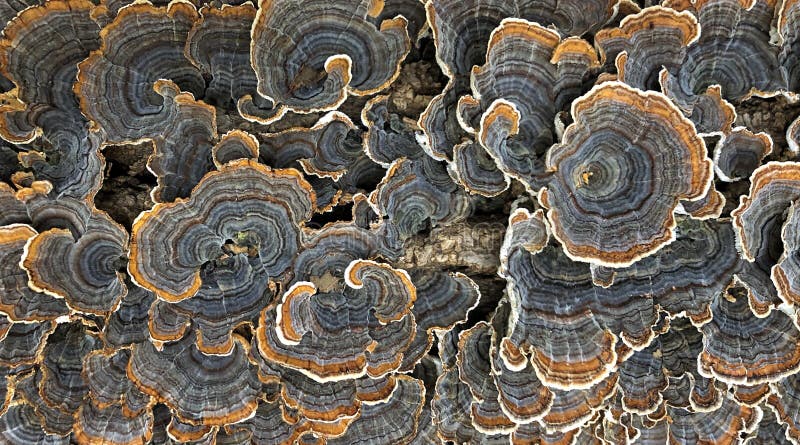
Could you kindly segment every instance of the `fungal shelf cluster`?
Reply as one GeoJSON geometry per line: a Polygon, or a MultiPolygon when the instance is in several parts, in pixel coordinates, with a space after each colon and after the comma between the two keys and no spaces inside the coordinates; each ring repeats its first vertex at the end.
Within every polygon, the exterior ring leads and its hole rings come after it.
{"type": "Polygon", "coordinates": [[[516,444],[800,444],[800,93],[800,0],[261,0],[257,3],[223,0],[0,0],[0,266],[0,444],[516,444]],[[124,195],[119,153],[147,153],[143,203],[130,218],[108,196],[124,195]],[[452,247],[454,261],[436,262],[414,253],[418,244],[452,247]],[[466,248],[480,221],[490,221],[497,244],[466,248]],[[768,104],[767,118],[752,118],[755,103],[768,104]]]}

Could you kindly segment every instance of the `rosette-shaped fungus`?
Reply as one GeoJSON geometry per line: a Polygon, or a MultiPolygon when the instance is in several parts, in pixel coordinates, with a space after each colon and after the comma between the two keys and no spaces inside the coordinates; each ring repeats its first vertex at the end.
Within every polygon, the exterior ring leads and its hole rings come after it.
{"type": "Polygon", "coordinates": [[[188,35],[186,43],[186,57],[204,73],[210,75],[211,79],[205,92],[204,100],[213,105],[226,110],[238,110],[239,114],[246,119],[264,123],[279,119],[284,114],[256,93],[257,81],[255,72],[250,62],[250,32],[257,10],[250,2],[239,5],[227,4],[221,7],[203,6],[199,11],[200,17],[194,24],[188,35]]]}
{"type": "Polygon", "coordinates": [[[158,8],[147,2],[137,2],[122,8],[113,21],[103,29],[101,46],[79,64],[75,92],[79,98],[83,114],[92,121],[96,128],[103,130],[108,143],[130,143],[160,134],[173,120],[177,107],[172,106],[171,98],[164,90],[166,82],[156,82],[160,79],[171,80],[182,90],[191,92],[197,97],[202,96],[205,84],[200,72],[183,54],[188,33],[198,16],[196,9],[189,2],[176,1],[163,8],[158,8]]]}
{"type": "MultiPolygon", "coordinates": [[[[753,94],[769,94],[786,89],[786,82],[779,67],[778,58],[778,48],[770,44],[770,31],[775,9],[775,2],[770,0],[712,0],[697,2],[675,0],[666,2],[666,6],[681,10],[688,10],[695,14],[702,30],[699,37],[687,50],[686,57],[676,69],[665,72],[662,81],[665,92],[697,123],[715,121],[704,116],[716,114],[714,101],[702,100],[708,88],[714,85],[720,85],[722,97],[728,100],[739,100],[753,94]]],[[[715,125],[701,125],[713,131],[724,130],[715,125]]]]}
{"type": "Polygon", "coordinates": [[[496,161],[499,168],[507,175],[521,180],[532,189],[537,190],[543,185],[545,176],[544,153],[557,139],[555,124],[555,115],[580,94],[591,69],[598,66],[597,54],[587,41],[576,38],[561,40],[557,33],[532,22],[516,19],[505,19],[492,33],[488,46],[485,65],[473,68],[471,80],[473,96],[465,96],[458,102],[459,119],[468,131],[477,134],[478,141],[496,161]]]}
{"type": "Polygon", "coordinates": [[[129,272],[135,281],[165,301],[177,302],[194,296],[203,284],[202,271],[216,260],[220,260],[233,256],[241,256],[246,260],[237,262],[242,266],[249,267],[248,257],[258,258],[265,273],[271,278],[279,279],[288,268],[299,244],[300,226],[309,218],[314,206],[314,195],[310,185],[294,170],[272,170],[251,160],[239,160],[224,166],[221,170],[209,173],[194,190],[189,200],[159,205],[139,216],[134,224],[130,252],[129,272]]]}
{"type": "Polygon", "coordinates": [[[603,64],[609,68],[614,67],[617,72],[617,79],[633,87],[645,90],[660,90],[659,73],[665,67],[670,70],[676,70],[685,57],[687,47],[700,36],[700,28],[694,16],[688,12],[678,12],[672,9],[659,6],[654,6],[623,18],[618,28],[608,28],[598,31],[595,37],[595,44],[599,50],[603,64]]]}
{"type": "Polygon", "coordinates": [[[400,17],[385,20],[377,27],[369,19],[381,13],[383,3],[368,0],[323,2],[317,1],[310,3],[297,0],[262,0],[252,28],[251,56],[258,83],[258,92],[277,107],[284,106],[295,112],[309,112],[335,109],[345,100],[348,94],[366,95],[384,90],[399,74],[399,65],[410,49],[406,18],[400,17]]]}
{"type": "Polygon", "coordinates": [[[180,421],[195,425],[221,425],[237,422],[252,416],[256,409],[259,390],[261,386],[254,369],[247,358],[249,345],[240,337],[235,336],[233,350],[227,355],[206,355],[199,351],[188,337],[175,343],[166,344],[160,352],[149,342],[134,345],[126,374],[142,392],[169,406],[180,421]]]}
{"type": "Polygon", "coordinates": [[[784,256],[779,265],[770,264],[765,267],[772,267],[772,279],[779,295],[786,303],[797,304],[800,300],[800,294],[795,288],[795,283],[786,272],[793,272],[792,266],[796,261],[792,258],[797,254],[794,250],[795,217],[791,216],[783,227],[784,213],[791,208],[800,196],[800,164],[788,162],[771,162],[758,168],[752,175],[749,194],[742,197],[739,207],[732,212],[733,224],[736,229],[737,243],[746,261],[759,263],[763,257],[770,254],[772,238],[780,228],[784,227],[780,236],[786,249],[784,256]]]}
{"type": "Polygon", "coordinates": [[[300,281],[296,283],[285,292],[279,304],[262,312],[257,332],[258,349],[266,359],[297,370],[321,382],[348,379],[366,374],[372,377],[379,377],[400,367],[403,352],[410,344],[415,326],[411,308],[416,298],[416,289],[406,271],[391,268],[388,264],[366,260],[355,260],[344,271],[345,287],[322,292],[313,283],[300,281]]]}
{"type": "Polygon", "coordinates": [[[614,267],[626,266],[657,251],[674,239],[675,218],[673,213],[680,199],[695,200],[706,194],[712,179],[712,166],[703,141],[697,134],[694,127],[668,99],[661,94],[633,89],[621,83],[606,82],[572,103],[573,124],[568,127],[561,142],[548,152],[547,165],[555,176],[539,197],[540,202],[549,209],[548,216],[554,234],[571,258],[614,267]]]}
{"type": "Polygon", "coordinates": [[[714,297],[730,285],[739,262],[730,225],[686,219],[678,226],[678,239],[657,254],[629,268],[617,270],[610,287],[596,287],[589,265],[569,260],[558,245],[541,243],[546,236],[529,234],[546,230],[541,211],[527,216],[525,211],[516,211],[511,218],[503,253],[501,273],[508,279],[512,309],[510,332],[501,345],[501,357],[511,370],[518,370],[525,366],[528,354],[540,379],[548,385],[558,388],[585,388],[606,377],[614,370],[618,359],[617,349],[618,337],[630,347],[641,349],[653,340],[658,319],[656,305],[674,315],[684,314],[701,324],[710,318],[709,306],[714,297]]]}
{"type": "Polygon", "coordinates": [[[14,99],[20,102],[19,106],[5,107],[0,114],[0,136],[15,143],[28,142],[42,136],[21,159],[23,166],[32,168],[38,178],[50,180],[58,193],[81,198],[94,195],[100,187],[104,162],[99,154],[100,140],[88,133],[88,122],[81,114],[72,89],[76,76],[77,64],[99,46],[100,27],[91,17],[94,7],[93,3],[83,0],[60,0],[44,2],[41,6],[34,6],[23,11],[5,27],[0,48],[0,72],[15,83],[14,99]]]}
{"type": "Polygon", "coordinates": [[[488,6],[477,0],[428,0],[426,4],[428,16],[436,46],[437,63],[450,80],[442,93],[434,98],[420,117],[419,122],[425,134],[427,145],[436,158],[451,159],[453,147],[462,142],[466,136],[456,119],[456,108],[460,97],[469,91],[468,77],[473,66],[485,62],[486,48],[492,32],[504,19],[514,17],[537,23],[544,27],[553,27],[563,34],[577,36],[597,29],[607,22],[615,12],[617,0],[565,1],[543,0],[525,0],[509,2],[493,2],[488,6]]]}

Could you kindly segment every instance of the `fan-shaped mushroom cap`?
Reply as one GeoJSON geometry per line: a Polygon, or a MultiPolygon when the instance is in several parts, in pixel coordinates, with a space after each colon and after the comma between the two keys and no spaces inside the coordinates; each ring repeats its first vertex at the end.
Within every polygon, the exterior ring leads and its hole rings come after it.
{"type": "Polygon", "coordinates": [[[608,28],[598,31],[595,37],[595,45],[598,49],[604,65],[609,68],[615,66],[617,73],[617,79],[633,87],[644,90],[659,90],[659,73],[663,67],[675,71],[686,57],[686,48],[700,36],[700,28],[695,17],[687,11],[681,12],[660,6],[652,6],[634,14],[626,16],[617,28],[608,28]]]}
{"type": "Polygon", "coordinates": [[[468,195],[453,182],[442,164],[427,157],[418,160],[400,159],[394,162],[377,188],[370,196],[370,202],[394,229],[402,241],[429,227],[454,223],[465,219],[471,211],[473,202],[468,195]]]}
{"type": "Polygon", "coordinates": [[[732,301],[719,296],[711,306],[713,319],[702,327],[704,338],[704,348],[698,359],[699,371],[707,377],[715,377],[724,382],[731,383],[752,385],[777,381],[788,375],[796,373],[800,367],[800,333],[791,317],[780,311],[773,311],[765,318],[757,318],[750,310],[745,298],[737,298],[732,301]]]}
{"type": "Polygon", "coordinates": [[[738,181],[744,178],[749,178],[755,169],[760,166],[764,158],[772,153],[773,144],[770,136],[764,132],[754,133],[740,126],[721,138],[714,149],[714,163],[717,176],[722,180],[728,182],[738,181]]]}
{"type": "Polygon", "coordinates": [[[187,337],[177,342],[164,345],[163,350],[159,351],[149,342],[134,345],[126,374],[141,391],[166,404],[171,408],[181,421],[195,425],[220,425],[237,422],[252,416],[256,409],[260,385],[255,371],[248,360],[248,346],[241,337],[234,337],[234,347],[228,355],[205,355],[196,348],[191,339],[187,337]]]}
{"type": "Polygon", "coordinates": [[[66,445],[70,442],[68,437],[61,437],[54,435],[48,435],[43,431],[40,418],[36,414],[31,406],[22,402],[18,402],[9,407],[8,411],[0,417],[0,435],[6,443],[13,445],[21,445],[34,443],[45,445],[66,445]]]}
{"type": "Polygon", "coordinates": [[[193,192],[189,200],[157,205],[151,210],[140,215],[134,223],[130,253],[129,272],[136,282],[166,301],[177,302],[194,296],[202,285],[201,271],[204,264],[228,256],[227,252],[260,258],[266,273],[271,277],[278,277],[286,271],[298,247],[300,227],[309,217],[314,205],[314,195],[310,185],[294,170],[272,170],[248,159],[227,164],[221,170],[207,174],[193,192]]]}
{"type": "Polygon", "coordinates": [[[371,7],[378,3],[366,0],[355,2],[304,2],[297,0],[262,0],[252,28],[251,57],[258,81],[258,92],[277,106],[285,106],[292,111],[301,112],[324,111],[334,109],[344,101],[348,94],[363,95],[371,94],[385,89],[398,76],[400,62],[404,59],[410,48],[406,19],[401,17],[385,20],[377,27],[368,19],[380,13],[371,7]]]}
{"type": "Polygon", "coordinates": [[[166,7],[158,8],[147,2],[137,2],[122,8],[112,22],[103,29],[101,46],[78,65],[78,75],[74,90],[80,100],[82,113],[99,129],[103,129],[108,143],[129,143],[160,134],[175,118],[176,107],[172,106],[172,92],[167,88],[168,82],[157,82],[166,78],[197,97],[202,95],[205,84],[200,72],[183,54],[188,33],[198,17],[195,7],[185,1],[174,1],[166,7]]]}
{"type": "Polygon", "coordinates": [[[471,69],[472,96],[463,97],[459,103],[459,118],[463,126],[471,132],[477,132],[477,139],[496,161],[499,169],[507,175],[523,181],[529,188],[536,190],[545,183],[546,173],[543,154],[558,138],[555,123],[556,113],[581,94],[581,87],[592,68],[598,67],[597,55],[588,42],[577,38],[561,39],[557,33],[532,22],[518,19],[504,19],[492,33],[488,46],[485,65],[471,69]]]}
{"type": "Polygon", "coordinates": [[[19,102],[18,106],[6,107],[0,114],[0,132],[7,140],[17,143],[34,141],[30,151],[21,153],[20,160],[24,166],[32,169],[37,178],[51,181],[57,193],[80,198],[94,195],[100,187],[104,162],[99,152],[101,139],[88,133],[88,123],[81,114],[72,87],[75,82],[77,65],[100,45],[100,27],[91,17],[95,6],[90,2],[82,0],[60,0],[47,2],[27,8],[7,23],[0,46],[0,63],[2,74],[14,82],[14,99],[19,102]]]}
{"type": "Polygon", "coordinates": [[[571,258],[614,267],[626,266],[657,251],[674,239],[675,218],[673,213],[680,199],[694,200],[702,197],[708,190],[712,177],[711,161],[707,158],[704,141],[698,137],[693,125],[660,93],[638,91],[621,83],[605,82],[572,104],[572,114],[576,122],[568,127],[561,143],[548,152],[547,164],[554,173],[554,178],[539,196],[540,202],[549,209],[548,216],[553,232],[571,258]],[[621,131],[633,133],[627,136],[621,131]]]}
{"type": "Polygon", "coordinates": [[[403,352],[411,342],[415,325],[411,307],[416,299],[416,290],[407,273],[370,260],[357,260],[350,263],[344,273],[346,287],[326,292],[319,291],[313,283],[300,281],[286,291],[279,305],[274,309],[265,309],[261,315],[257,332],[259,351],[267,359],[295,369],[321,382],[347,379],[367,374],[376,378],[400,367],[403,352]]]}
{"type": "Polygon", "coordinates": [[[26,243],[38,233],[33,228],[26,224],[12,224],[0,227],[0,309],[13,321],[51,320],[68,313],[68,309],[63,300],[41,292],[36,292],[28,287],[28,274],[20,267],[26,243]]]}
{"type": "Polygon", "coordinates": [[[80,233],[75,233],[68,228],[55,228],[44,231],[30,238],[25,246],[25,250],[20,263],[27,273],[29,278],[28,285],[33,289],[65,300],[69,308],[88,313],[106,314],[115,310],[121,299],[127,292],[123,274],[120,270],[128,245],[128,235],[124,228],[114,221],[106,214],[88,206],[78,209],[85,224],[80,233]]]}
{"type": "Polygon", "coordinates": [[[242,130],[234,129],[222,135],[212,149],[212,155],[215,166],[219,169],[225,164],[240,159],[253,159],[257,160],[259,155],[259,143],[255,136],[242,130]]]}

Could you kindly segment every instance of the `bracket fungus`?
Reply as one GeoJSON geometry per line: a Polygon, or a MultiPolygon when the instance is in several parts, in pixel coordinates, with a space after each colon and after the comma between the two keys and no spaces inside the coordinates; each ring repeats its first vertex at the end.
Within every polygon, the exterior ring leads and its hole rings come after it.
{"type": "Polygon", "coordinates": [[[607,444],[765,444],[800,443],[800,0],[0,0],[0,307],[0,444],[159,445],[607,444]]]}
{"type": "Polygon", "coordinates": [[[554,174],[554,178],[539,196],[540,203],[546,207],[554,236],[563,244],[565,252],[573,259],[614,267],[628,266],[660,249],[674,239],[675,209],[680,199],[697,200],[705,195],[712,181],[712,161],[707,157],[705,143],[697,134],[694,127],[666,97],[658,93],[637,90],[620,83],[606,82],[572,103],[573,124],[565,130],[562,142],[548,151],[547,166],[554,174]]]}

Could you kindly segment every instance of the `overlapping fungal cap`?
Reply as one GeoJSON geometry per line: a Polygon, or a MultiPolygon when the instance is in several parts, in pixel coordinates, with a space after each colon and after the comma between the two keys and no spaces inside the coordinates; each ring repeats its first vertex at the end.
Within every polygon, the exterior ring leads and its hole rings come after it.
{"type": "Polygon", "coordinates": [[[700,28],[694,16],[688,12],[678,12],[672,9],[659,6],[652,6],[634,14],[626,16],[617,28],[608,28],[598,31],[595,37],[595,45],[599,49],[602,62],[606,68],[615,68],[617,80],[624,82],[630,86],[644,90],[660,90],[659,81],[659,74],[663,67],[674,71],[685,58],[687,47],[700,36],[700,28]]]}
{"type": "MultiPolygon", "coordinates": [[[[733,222],[737,236],[737,244],[740,248],[743,257],[750,262],[759,262],[761,257],[769,255],[770,242],[783,225],[784,214],[800,196],[798,181],[800,177],[800,165],[790,162],[770,162],[756,169],[752,176],[749,194],[742,197],[739,207],[732,212],[733,222]]],[[[792,284],[787,279],[782,266],[772,268],[772,277],[781,299],[789,303],[797,302],[796,292],[792,290],[792,284]]],[[[776,237],[783,240],[784,244],[788,243],[791,250],[792,225],[790,220],[784,231],[776,237]]],[[[788,260],[781,261],[788,267],[792,260],[790,251],[788,260]]]]}
{"type": "MultiPolygon", "coordinates": [[[[271,278],[278,278],[287,270],[298,247],[300,227],[309,217],[314,206],[314,195],[309,184],[294,170],[274,170],[250,160],[241,160],[226,165],[220,170],[207,174],[186,201],[158,205],[140,215],[134,223],[130,252],[129,273],[138,284],[155,293],[159,298],[169,302],[177,302],[194,296],[203,285],[202,269],[211,262],[231,256],[246,258],[258,258],[265,273],[271,278]]],[[[249,265],[249,261],[238,261],[243,266],[249,265]]]]}
{"type": "Polygon", "coordinates": [[[508,443],[508,434],[486,434],[474,427],[471,417],[471,407],[473,399],[469,386],[459,378],[460,372],[457,363],[457,346],[461,329],[457,328],[446,333],[440,338],[439,354],[441,358],[443,371],[435,383],[435,395],[431,402],[432,419],[437,428],[437,434],[440,439],[459,443],[489,443],[493,444],[508,443]]]}
{"type": "Polygon", "coordinates": [[[259,352],[267,359],[297,370],[320,382],[341,380],[366,375],[379,377],[397,369],[401,364],[403,352],[410,344],[415,326],[411,308],[417,298],[416,289],[407,272],[369,260],[355,260],[343,271],[346,286],[326,291],[320,290],[311,282],[298,281],[286,291],[276,307],[265,309],[260,316],[257,334],[259,352]]]}
{"type": "Polygon", "coordinates": [[[450,79],[443,92],[434,98],[420,117],[419,123],[424,132],[426,142],[431,153],[439,159],[452,159],[454,146],[463,142],[467,135],[458,123],[456,110],[459,99],[469,91],[469,74],[473,66],[484,63],[491,33],[504,19],[514,17],[537,23],[544,27],[555,27],[561,34],[577,36],[599,28],[614,15],[617,0],[592,0],[588,2],[539,0],[526,0],[514,2],[496,2],[485,8],[479,1],[429,0],[426,4],[428,19],[436,45],[436,57],[441,69],[450,79]]]}
{"type": "Polygon", "coordinates": [[[762,410],[758,407],[753,408],[737,404],[732,398],[725,396],[722,404],[718,409],[708,412],[691,412],[682,408],[667,408],[669,417],[672,421],[669,427],[669,439],[671,443],[711,443],[730,444],[737,443],[741,434],[754,431],[762,417],[762,410]]]}
{"type": "Polygon", "coordinates": [[[720,296],[714,302],[711,308],[713,317],[711,321],[702,327],[704,338],[704,348],[698,359],[699,371],[707,377],[715,377],[724,382],[749,385],[753,385],[777,381],[788,375],[793,374],[800,368],[800,351],[798,347],[798,338],[800,334],[791,317],[780,311],[774,311],[764,318],[757,318],[751,311],[745,298],[736,298],[734,302],[720,296]]]}
{"type": "Polygon", "coordinates": [[[463,190],[454,183],[447,173],[445,166],[427,157],[418,160],[400,159],[392,164],[378,187],[370,196],[370,202],[398,234],[400,240],[404,240],[426,229],[463,220],[468,216],[472,208],[472,200],[463,190]]]}
{"type": "Polygon", "coordinates": [[[421,381],[409,376],[398,376],[396,386],[387,400],[377,403],[364,405],[360,416],[349,425],[346,432],[341,436],[327,439],[326,443],[330,445],[341,445],[350,444],[355,442],[375,445],[385,443],[410,444],[415,437],[420,426],[419,420],[425,397],[425,389],[421,381]]]}
{"type": "Polygon", "coordinates": [[[794,92],[800,91],[800,57],[798,56],[800,48],[800,34],[795,25],[800,17],[800,4],[795,0],[789,0],[782,3],[779,7],[777,29],[782,41],[778,58],[781,66],[785,73],[789,89],[794,92]]]}
{"type": "Polygon", "coordinates": [[[783,428],[773,412],[769,409],[763,409],[763,416],[756,430],[747,437],[742,443],[752,445],[762,445],[771,444],[788,445],[792,443],[787,437],[783,428]]]}
{"type": "Polygon", "coordinates": [[[406,28],[407,20],[402,17],[388,19],[375,26],[369,19],[381,13],[383,3],[364,0],[353,2],[338,1],[309,3],[296,0],[259,1],[259,9],[252,29],[251,58],[258,82],[258,93],[277,105],[298,112],[324,111],[334,109],[344,101],[348,94],[367,95],[383,90],[398,76],[400,63],[409,51],[410,43],[406,28]]]}
{"type": "Polygon", "coordinates": [[[130,349],[121,349],[117,351],[93,351],[84,360],[84,375],[89,386],[89,396],[85,399],[78,411],[74,426],[75,439],[80,443],[92,443],[104,440],[117,444],[146,444],[152,434],[153,415],[150,409],[151,401],[150,397],[139,391],[127,375],[127,366],[130,359],[130,349]]]}
{"type": "Polygon", "coordinates": [[[250,2],[239,5],[226,4],[221,7],[206,5],[199,10],[200,18],[196,20],[188,35],[186,43],[186,55],[190,61],[211,78],[204,96],[206,102],[225,110],[238,110],[239,114],[246,119],[265,123],[280,118],[282,113],[256,92],[257,82],[256,76],[250,61],[250,29],[255,18],[257,10],[250,2]]]}
{"type": "Polygon", "coordinates": [[[366,154],[373,160],[387,169],[396,160],[403,157],[414,159],[424,156],[423,150],[416,138],[416,123],[411,122],[390,110],[389,103],[389,96],[379,95],[368,101],[361,113],[362,124],[368,129],[364,137],[363,147],[366,154]]]}
{"type": "Polygon", "coordinates": [[[774,412],[778,419],[785,429],[786,437],[793,443],[800,439],[800,421],[798,407],[798,390],[800,390],[800,378],[795,374],[773,384],[772,385],[772,393],[768,399],[767,404],[774,412]]]}
{"type": "Polygon", "coordinates": [[[124,265],[123,261],[128,247],[128,235],[124,228],[114,221],[105,213],[87,207],[83,208],[85,226],[81,233],[75,233],[67,228],[53,228],[31,237],[25,245],[25,251],[20,263],[29,277],[28,286],[32,289],[46,293],[60,299],[64,299],[70,308],[86,312],[102,314],[114,311],[127,290],[121,270],[124,265]]]}
{"type": "Polygon", "coordinates": [[[386,399],[394,389],[396,383],[393,376],[373,380],[369,377],[321,383],[300,372],[266,360],[253,350],[250,357],[258,364],[259,377],[261,380],[279,385],[280,398],[293,413],[292,417],[306,419],[311,422],[339,422],[344,427],[360,414],[363,402],[375,402],[386,399]]]}
{"type": "Polygon", "coordinates": [[[410,370],[428,353],[434,342],[434,333],[451,330],[456,324],[466,321],[468,315],[480,302],[480,292],[476,283],[464,274],[458,273],[448,273],[436,270],[417,268],[409,271],[410,278],[416,289],[416,299],[411,310],[416,322],[416,332],[411,344],[403,354],[403,364],[400,370],[410,370]]]}
{"type": "Polygon", "coordinates": [[[99,350],[91,352],[84,358],[83,367],[83,374],[88,384],[89,394],[92,404],[101,409],[120,404],[120,409],[124,409],[132,417],[143,412],[149,407],[151,400],[149,396],[141,392],[127,377],[127,367],[130,360],[131,353],[129,349],[121,349],[117,350],[99,350]]]}
{"type": "Polygon", "coordinates": [[[272,298],[269,277],[258,259],[240,254],[210,261],[202,267],[200,277],[202,284],[194,296],[176,303],[171,303],[161,300],[155,301],[150,309],[149,332],[151,338],[158,341],[171,341],[186,335],[186,329],[191,324],[196,335],[196,344],[200,351],[210,354],[228,353],[234,345],[231,334],[239,325],[249,325],[272,298]]]}
{"type": "MultiPolygon", "coordinates": [[[[42,352],[43,358],[40,369],[41,381],[37,383],[39,393],[45,405],[68,417],[74,416],[88,392],[88,384],[82,373],[82,367],[84,359],[88,354],[101,347],[101,340],[78,321],[58,325],[54,332],[48,336],[47,343],[42,352]]],[[[67,434],[71,428],[71,424],[66,424],[60,434],[67,434]]]]}
{"type": "Polygon", "coordinates": [[[151,199],[155,202],[171,202],[178,198],[186,198],[204,175],[214,168],[212,157],[212,145],[217,133],[215,109],[205,103],[194,100],[191,94],[179,92],[178,85],[168,81],[158,80],[154,87],[164,96],[165,106],[170,107],[170,120],[156,133],[152,134],[154,153],[148,160],[147,165],[151,172],[156,175],[158,184],[151,192],[151,199]]]}
{"type": "Polygon", "coordinates": [[[310,128],[292,128],[279,133],[266,135],[260,149],[260,158],[269,165],[280,167],[290,167],[297,161],[307,173],[322,177],[329,177],[335,180],[340,178],[362,153],[362,142],[359,134],[350,118],[339,112],[332,112],[325,115],[314,125],[310,128]]]}
{"type": "Polygon", "coordinates": [[[779,66],[777,47],[770,44],[770,29],[775,10],[775,2],[767,0],[716,0],[693,3],[684,1],[666,1],[666,6],[681,10],[688,10],[696,16],[702,30],[698,39],[690,46],[682,63],[661,80],[666,92],[696,122],[704,121],[708,103],[704,104],[700,97],[706,94],[708,88],[714,85],[720,85],[722,97],[728,100],[739,100],[753,94],[769,94],[786,89],[786,82],[779,66]],[[695,107],[701,108],[695,116],[695,107]]]}
{"type": "Polygon", "coordinates": [[[55,323],[51,321],[44,322],[13,323],[9,326],[5,326],[3,338],[0,342],[0,366],[8,368],[17,368],[42,362],[41,353],[46,344],[46,340],[55,328],[55,323]]]}
{"type": "Polygon", "coordinates": [[[558,245],[552,242],[547,245],[546,226],[542,212],[516,211],[511,217],[509,230],[503,247],[501,272],[509,283],[509,293],[512,304],[512,323],[508,336],[501,345],[501,355],[506,365],[513,370],[523,368],[528,355],[539,376],[547,385],[565,389],[587,387],[609,375],[618,363],[617,344],[621,343],[637,349],[647,346],[656,334],[659,308],[675,315],[687,315],[700,324],[710,319],[709,306],[713,299],[730,285],[739,264],[732,228],[725,224],[687,219],[679,223],[677,240],[655,255],[640,261],[630,268],[616,270],[611,284],[601,288],[594,283],[597,278],[588,265],[570,260],[558,245]]]}
{"type": "Polygon", "coordinates": [[[34,371],[20,376],[16,382],[15,391],[16,398],[23,400],[33,407],[34,411],[41,420],[42,424],[42,428],[46,434],[62,437],[68,436],[73,425],[73,418],[74,412],[65,412],[56,407],[49,404],[44,400],[39,389],[42,381],[42,373],[39,371],[34,371]]]}
{"type": "Polygon", "coordinates": [[[7,443],[16,445],[29,444],[33,443],[51,445],[65,445],[69,444],[69,438],[45,433],[43,429],[41,420],[29,404],[22,402],[15,402],[0,418],[0,434],[7,443]]]}
{"type": "Polygon", "coordinates": [[[480,9],[477,1],[431,0],[427,2],[428,17],[437,45],[437,58],[446,73],[453,75],[464,75],[469,73],[473,65],[477,65],[483,62],[486,47],[492,32],[504,18],[517,17],[548,27],[553,27],[564,35],[579,36],[601,27],[613,14],[617,1],[595,0],[587,2],[570,1],[560,2],[549,0],[526,0],[509,3],[493,3],[486,8],[480,9]]]}
{"type": "Polygon", "coordinates": [[[117,309],[107,316],[103,329],[103,337],[106,342],[115,347],[119,347],[142,342],[148,339],[149,310],[155,298],[153,293],[126,280],[127,293],[121,300],[117,309]]]}
{"type": "Polygon", "coordinates": [[[536,190],[543,184],[545,175],[544,153],[558,138],[555,123],[555,115],[579,95],[590,70],[598,65],[597,55],[588,42],[575,38],[561,40],[558,33],[536,23],[517,19],[506,19],[492,32],[488,46],[485,65],[472,69],[471,80],[472,96],[463,96],[458,105],[459,118],[466,130],[477,135],[478,141],[496,161],[499,168],[507,175],[521,180],[532,189],[536,190]]]}
{"type": "Polygon", "coordinates": [[[796,287],[796,278],[800,265],[798,255],[800,252],[800,217],[798,211],[796,202],[793,202],[788,211],[788,215],[785,223],[781,231],[781,238],[783,242],[784,251],[780,261],[772,268],[772,279],[778,290],[779,294],[787,296],[783,298],[795,303],[796,287]]]}
{"type": "Polygon", "coordinates": [[[773,144],[770,136],[764,132],[754,133],[745,128],[739,127],[721,138],[714,149],[714,164],[717,175],[722,181],[733,182],[749,177],[756,168],[761,165],[764,158],[772,153],[773,144]]]}
{"type": "Polygon", "coordinates": [[[234,129],[220,136],[219,140],[212,148],[212,156],[214,164],[219,170],[226,163],[241,159],[258,159],[259,153],[259,143],[255,136],[242,130],[234,129]]]}
{"type": "Polygon", "coordinates": [[[675,218],[673,213],[680,199],[693,200],[701,198],[708,190],[712,177],[711,161],[707,158],[705,145],[692,124],[661,94],[637,90],[616,82],[605,82],[572,104],[572,114],[575,122],[568,127],[561,142],[548,152],[547,165],[553,173],[553,179],[539,196],[540,202],[549,209],[548,216],[554,236],[563,244],[565,252],[573,259],[614,267],[626,266],[657,251],[674,239],[675,218]]]}
{"type": "Polygon", "coordinates": [[[499,169],[494,159],[478,142],[468,141],[453,147],[453,161],[448,167],[456,182],[463,186],[468,192],[488,197],[496,196],[507,190],[511,183],[511,179],[499,169]]]}
{"type": "Polygon", "coordinates": [[[173,82],[182,90],[193,94],[197,97],[202,96],[205,84],[200,72],[184,55],[184,49],[189,31],[198,17],[197,11],[190,3],[177,1],[160,8],[146,2],[137,2],[122,8],[111,23],[103,29],[100,47],[78,65],[78,75],[74,90],[80,100],[81,110],[96,128],[103,130],[108,143],[128,143],[160,134],[173,121],[175,110],[167,83],[157,81],[163,78],[173,82]]]}
{"type": "Polygon", "coordinates": [[[500,394],[494,382],[491,360],[493,329],[488,323],[482,322],[475,326],[460,333],[458,347],[457,363],[460,378],[468,387],[473,399],[470,405],[470,414],[474,428],[489,434],[506,434],[514,430],[516,425],[503,411],[499,399],[500,394]]]}
{"type": "Polygon", "coordinates": [[[789,148],[794,154],[800,152],[800,116],[795,121],[791,123],[789,127],[787,128],[786,137],[789,148]]]}
{"type": "Polygon", "coordinates": [[[41,292],[37,292],[28,287],[28,275],[20,266],[26,243],[38,234],[30,225],[22,224],[12,224],[0,227],[0,271],[2,275],[0,279],[0,309],[13,321],[49,320],[67,314],[68,310],[63,300],[41,292]]]}
{"type": "Polygon", "coordinates": [[[254,369],[247,358],[249,345],[238,335],[234,340],[234,346],[228,355],[207,355],[198,350],[189,336],[175,343],[165,344],[160,352],[149,341],[133,346],[127,369],[128,378],[144,393],[169,406],[181,421],[195,425],[222,425],[239,421],[252,416],[258,404],[257,399],[261,385],[254,369]]]}
{"type": "Polygon", "coordinates": [[[51,1],[26,9],[6,26],[0,48],[2,74],[14,82],[13,97],[5,101],[15,105],[5,107],[0,114],[0,135],[14,143],[29,142],[41,136],[26,152],[21,153],[20,160],[23,167],[32,169],[38,178],[50,180],[58,193],[76,197],[92,196],[100,187],[104,162],[99,153],[100,140],[88,134],[88,124],[80,112],[72,87],[75,82],[77,64],[99,46],[100,27],[91,17],[94,4],[80,0],[51,1]]]}
{"type": "Polygon", "coordinates": [[[100,408],[89,401],[82,404],[77,414],[74,426],[74,436],[77,443],[82,445],[103,442],[124,445],[143,445],[149,442],[152,435],[153,416],[150,412],[135,416],[126,416],[121,406],[115,405],[105,408],[100,408]]]}

